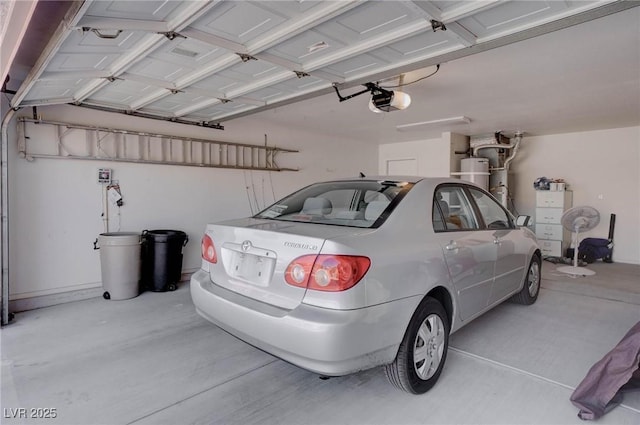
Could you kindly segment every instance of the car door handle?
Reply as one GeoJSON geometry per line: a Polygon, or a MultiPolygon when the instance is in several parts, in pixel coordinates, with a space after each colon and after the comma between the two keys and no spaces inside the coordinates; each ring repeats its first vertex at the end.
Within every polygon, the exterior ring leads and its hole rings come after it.
{"type": "Polygon", "coordinates": [[[453,251],[458,249],[459,248],[456,242],[455,241],[451,241],[448,245],[445,246],[445,249],[448,251],[453,251]]]}

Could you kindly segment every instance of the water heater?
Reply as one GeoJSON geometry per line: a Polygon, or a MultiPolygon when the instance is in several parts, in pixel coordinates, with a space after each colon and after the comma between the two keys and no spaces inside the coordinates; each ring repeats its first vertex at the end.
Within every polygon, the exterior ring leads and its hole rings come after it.
{"type": "Polygon", "coordinates": [[[489,161],[487,158],[474,157],[470,158],[461,159],[461,172],[455,174],[459,174],[462,180],[468,181],[488,191],[489,189],[489,161]]]}

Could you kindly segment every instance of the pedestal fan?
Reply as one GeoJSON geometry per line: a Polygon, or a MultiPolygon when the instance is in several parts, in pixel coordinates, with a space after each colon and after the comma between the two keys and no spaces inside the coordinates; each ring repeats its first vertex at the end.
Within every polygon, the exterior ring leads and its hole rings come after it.
{"type": "Polygon", "coordinates": [[[579,233],[590,230],[596,227],[600,220],[600,214],[595,208],[588,206],[576,206],[565,211],[561,218],[561,223],[565,229],[573,232],[573,243],[574,249],[573,266],[562,266],[557,268],[558,271],[572,275],[574,277],[579,276],[594,275],[595,272],[585,267],[578,267],[578,239],[579,233]]]}

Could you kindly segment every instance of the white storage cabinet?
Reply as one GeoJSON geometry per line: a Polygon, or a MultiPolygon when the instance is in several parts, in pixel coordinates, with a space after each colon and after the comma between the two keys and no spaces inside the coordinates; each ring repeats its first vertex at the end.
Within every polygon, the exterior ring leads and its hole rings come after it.
{"type": "Polygon", "coordinates": [[[572,206],[572,191],[556,191],[540,190],[536,192],[536,211],[535,232],[539,242],[543,257],[550,256],[562,257],[569,244],[571,235],[568,231],[564,229],[561,223],[561,218],[563,213],[572,206]]]}

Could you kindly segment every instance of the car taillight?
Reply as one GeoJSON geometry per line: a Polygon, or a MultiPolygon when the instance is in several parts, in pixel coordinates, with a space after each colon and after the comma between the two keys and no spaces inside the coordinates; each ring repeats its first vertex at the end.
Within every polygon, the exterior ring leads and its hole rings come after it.
{"type": "Polygon", "coordinates": [[[285,281],[291,285],[321,291],[329,291],[333,292],[346,290],[356,285],[366,273],[370,266],[370,258],[358,256],[334,255],[322,255],[308,255],[299,257],[289,264],[285,273],[285,281]]]}
{"type": "Polygon", "coordinates": [[[211,238],[206,234],[202,238],[201,246],[202,258],[207,261],[211,263],[217,263],[217,258],[216,254],[215,247],[211,238]]]}

